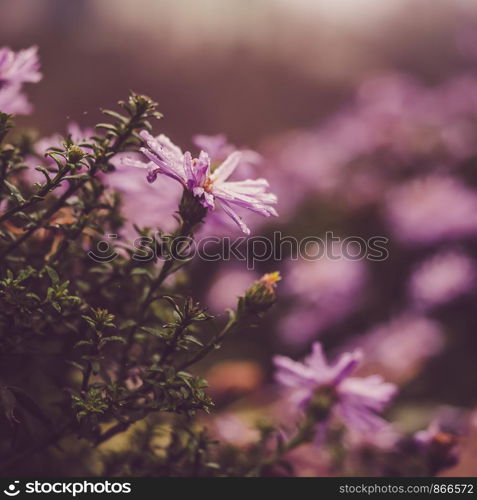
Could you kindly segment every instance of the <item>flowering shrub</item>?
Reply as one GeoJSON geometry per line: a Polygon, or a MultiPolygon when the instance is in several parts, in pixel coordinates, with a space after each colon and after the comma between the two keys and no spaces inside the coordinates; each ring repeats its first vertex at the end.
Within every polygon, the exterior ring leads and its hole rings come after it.
{"type": "MultiPolygon", "coordinates": [[[[253,152],[233,150],[222,136],[195,138],[202,150],[194,157],[163,136],[151,133],[161,115],[154,100],[131,92],[118,111],[103,110],[106,122],[97,124],[93,132],[70,124],[65,138],[56,136],[36,142],[14,128],[14,114],[29,112],[22,84],[40,81],[38,56],[34,48],[16,53],[6,48],[0,50],[0,389],[1,474],[15,475],[48,473],[153,476],[259,476],[300,474],[300,464],[311,459],[333,462],[334,473],[413,475],[436,474],[456,461],[456,437],[437,422],[415,436],[397,431],[382,415],[398,388],[377,374],[354,374],[366,353],[355,349],[340,355],[334,363],[327,363],[321,343],[315,341],[303,363],[282,355],[273,357],[278,392],[271,391],[268,418],[250,426],[236,415],[213,415],[231,395],[251,392],[263,375],[254,365],[241,364],[210,367],[219,348],[261,323],[278,300],[280,273],[272,271],[251,282],[225,316],[215,318],[191,294],[186,271],[190,260],[184,249],[217,213],[224,212],[245,235],[252,231],[242,217],[251,212],[265,217],[278,216],[274,206],[277,200],[265,178],[230,180],[236,168],[256,162],[253,152]],[[207,365],[212,379],[220,381],[209,391],[203,373],[207,365]],[[143,252],[154,248],[154,259],[135,259],[139,247],[143,252]],[[141,211],[147,212],[152,227],[136,225],[141,211]],[[129,237],[134,229],[141,246],[132,245],[129,237]],[[175,227],[170,228],[171,215],[175,215],[175,227]],[[231,382],[230,372],[239,375],[231,382]]],[[[365,280],[361,265],[341,261],[294,265],[295,282],[284,287],[293,297],[305,296],[284,329],[305,341],[338,318],[344,310],[335,301],[351,302],[365,280]],[[315,290],[315,268],[322,286],[315,290]],[[344,288],[335,283],[343,273],[344,288]]],[[[450,253],[436,257],[415,272],[410,293],[429,306],[465,291],[473,278],[469,270],[452,285],[436,292],[427,273],[444,258],[457,268],[474,269],[463,254],[450,253]]],[[[433,338],[432,323],[415,320],[433,338]]]]}

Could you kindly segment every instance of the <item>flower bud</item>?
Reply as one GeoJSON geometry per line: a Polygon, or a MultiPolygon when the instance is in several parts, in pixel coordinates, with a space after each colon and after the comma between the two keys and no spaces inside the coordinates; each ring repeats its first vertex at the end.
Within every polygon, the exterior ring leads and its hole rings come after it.
{"type": "Polygon", "coordinates": [[[244,299],[244,304],[247,309],[255,313],[259,313],[264,312],[270,308],[277,300],[276,291],[277,282],[281,280],[280,273],[278,272],[269,273],[264,275],[258,280],[254,282],[250,288],[246,291],[244,299]]]}
{"type": "Polygon", "coordinates": [[[67,156],[68,162],[74,164],[81,160],[84,156],[84,152],[81,149],[81,148],[75,145],[72,145],[68,150],[67,156]]]}

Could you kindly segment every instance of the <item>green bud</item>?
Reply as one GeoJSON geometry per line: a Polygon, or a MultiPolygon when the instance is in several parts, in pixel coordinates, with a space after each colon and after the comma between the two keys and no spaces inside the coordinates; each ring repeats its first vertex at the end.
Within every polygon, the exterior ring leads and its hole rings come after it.
{"type": "Polygon", "coordinates": [[[276,290],[277,282],[281,280],[280,273],[278,272],[269,273],[264,275],[260,279],[253,283],[251,287],[245,292],[244,303],[246,309],[255,313],[262,313],[269,309],[277,300],[276,290]]]}
{"type": "Polygon", "coordinates": [[[68,162],[74,164],[81,160],[84,156],[84,154],[80,147],[76,146],[77,145],[72,145],[68,150],[67,156],[68,160],[68,162]]]}

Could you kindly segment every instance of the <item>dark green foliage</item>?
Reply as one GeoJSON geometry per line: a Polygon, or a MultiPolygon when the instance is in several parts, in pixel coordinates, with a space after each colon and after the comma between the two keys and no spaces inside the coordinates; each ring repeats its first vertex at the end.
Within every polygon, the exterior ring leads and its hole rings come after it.
{"type": "MultiPolygon", "coordinates": [[[[0,463],[2,474],[25,473],[24,461],[27,456],[33,473],[43,470],[42,458],[63,461],[61,442],[75,439],[71,456],[103,455],[96,446],[126,432],[134,423],[143,427],[135,430],[127,453],[108,456],[104,465],[106,473],[148,475],[214,475],[222,470],[212,459],[210,438],[194,420],[198,412],[209,412],[213,404],[206,391],[207,382],[188,370],[220,346],[225,336],[257,317],[240,301],[240,308],[221,330],[211,323],[212,318],[202,306],[163,282],[188,262],[188,258],[174,257],[170,244],[174,236],[191,237],[207,213],[186,191],[178,209],[178,230],[171,235],[162,234],[159,243],[148,229],[138,228],[138,235],[150,237],[164,261],[141,262],[131,258],[134,250],[118,239],[116,259],[106,263],[96,263],[87,254],[109,232],[117,232],[123,223],[120,196],[105,189],[102,179],[115,168],[110,162],[116,153],[138,148],[140,129],[151,129],[150,120],[160,118],[155,103],[147,97],[131,93],[127,101],[120,103],[122,113],[104,110],[109,121],[96,126],[101,133],[77,145],[67,136],[61,148],[51,148],[46,155],[50,160],[47,167],[35,167],[44,177],[43,182],[32,185],[28,182],[26,158],[36,155],[27,136],[9,144],[7,135],[12,126],[11,116],[0,114],[0,295],[0,463]],[[154,453],[147,442],[156,426],[168,426],[169,442],[160,454],[154,453]]],[[[84,457],[79,473],[100,473],[102,469],[90,470],[84,457]]]]}

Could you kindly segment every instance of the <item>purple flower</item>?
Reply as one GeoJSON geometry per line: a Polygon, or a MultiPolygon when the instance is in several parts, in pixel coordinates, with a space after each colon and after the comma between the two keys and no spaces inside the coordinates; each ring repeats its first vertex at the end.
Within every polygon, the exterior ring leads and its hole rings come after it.
{"type": "Polygon", "coordinates": [[[37,53],[37,47],[32,47],[28,49],[22,50],[17,53],[6,47],[0,48],[0,111],[12,114],[27,114],[31,112],[31,106],[26,97],[22,92],[22,84],[27,82],[31,83],[35,83],[41,80],[42,76],[38,69],[40,65],[37,53]]]}
{"type": "Polygon", "coordinates": [[[254,281],[261,277],[255,272],[245,270],[241,267],[229,266],[221,270],[210,287],[207,296],[207,303],[213,313],[222,313],[223,311],[236,305],[238,298],[254,281]]]}
{"type": "Polygon", "coordinates": [[[28,82],[31,83],[38,83],[41,79],[43,75],[39,72],[40,64],[37,52],[38,48],[34,46],[16,53],[7,47],[0,48],[0,87],[7,85],[17,85],[28,82]]]}
{"type": "Polygon", "coordinates": [[[148,182],[154,182],[159,174],[165,175],[179,182],[186,189],[193,193],[207,210],[214,210],[217,199],[224,211],[240,228],[244,233],[249,234],[250,230],[239,215],[235,211],[234,207],[244,208],[266,217],[278,215],[276,211],[271,205],[275,204],[277,200],[276,196],[268,191],[268,182],[264,179],[237,181],[227,181],[239,164],[242,156],[239,151],[232,152],[212,173],[210,156],[202,150],[197,158],[192,158],[190,152],[184,152],[164,135],[160,135],[155,138],[145,130],[140,134],[148,147],[141,148],[142,153],[151,161],[147,164],[133,159],[125,158],[122,162],[126,165],[148,169],[148,182]]]}
{"type": "Polygon", "coordinates": [[[362,378],[351,377],[351,373],[355,370],[362,357],[360,350],[342,354],[334,364],[328,364],[324,356],[321,344],[317,342],[312,345],[312,354],[305,358],[302,363],[283,356],[274,356],[274,363],[277,368],[276,379],[282,385],[293,389],[292,400],[301,410],[306,410],[313,402],[316,396],[325,391],[330,394],[332,403],[331,414],[338,416],[347,426],[359,432],[374,432],[386,425],[385,421],[378,415],[394,395],[396,391],[396,385],[385,382],[377,375],[362,378]]]}
{"type": "Polygon", "coordinates": [[[0,88],[0,112],[11,114],[29,114],[32,108],[25,94],[21,92],[21,85],[8,85],[0,88]]]}
{"type": "Polygon", "coordinates": [[[472,290],[475,285],[477,273],[474,262],[469,256],[462,252],[454,251],[444,251],[433,256],[420,264],[411,276],[409,283],[409,293],[416,307],[420,308],[427,309],[447,303],[472,290]]]}
{"type": "Polygon", "coordinates": [[[306,346],[327,328],[338,323],[351,314],[361,305],[369,274],[365,263],[361,260],[351,260],[346,258],[340,245],[330,244],[326,249],[326,253],[321,259],[319,255],[320,249],[319,244],[307,247],[308,257],[296,261],[292,260],[288,262],[284,271],[285,275],[283,293],[288,296],[291,306],[281,320],[279,327],[279,335],[288,344],[296,346],[306,346]],[[298,323],[300,328],[296,329],[298,323]]]}
{"type": "Polygon", "coordinates": [[[236,446],[245,446],[257,441],[260,437],[257,429],[249,426],[244,418],[235,414],[230,413],[226,413],[216,417],[213,421],[214,430],[218,438],[227,443],[230,443],[236,446]]]}
{"type": "MultiPolygon", "coordinates": [[[[411,380],[428,359],[440,353],[445,345],[445,335],[441,324],[434,320],[412,312],[404,312],[387,321],[377,325],[359,337],[359,343],[366,352],[366,361],[367,365],[375,367],[391,381],[401,383],[411,380]]],[[[353,347],[353,342],[347,348],[353,347]]]]}
{"type": "Polygon", "coordinates": [[[403,243],[411,245],[425,245],[451,239],[460,239],[477,233],[477,197],[476,193],[456,178],[434,174],[434,175],[420,177],[402,185],[389,192],[385,208],[385,215],[395,236],[403,243]]]}

